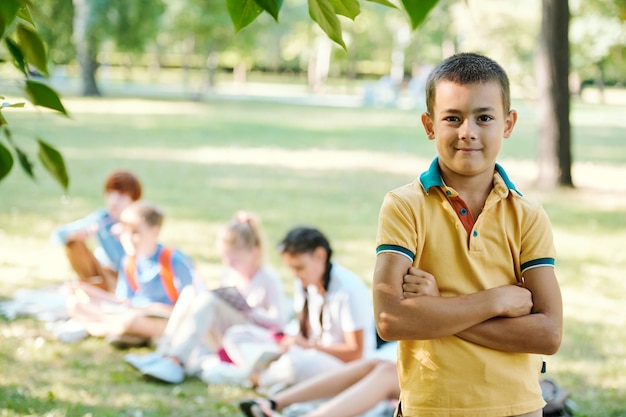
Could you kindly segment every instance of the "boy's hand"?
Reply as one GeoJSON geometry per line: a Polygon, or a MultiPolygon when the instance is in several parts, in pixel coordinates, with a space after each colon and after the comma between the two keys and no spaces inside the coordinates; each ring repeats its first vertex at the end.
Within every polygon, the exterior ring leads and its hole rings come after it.
{"type": "Polygon", "coordinates": [[[84,242],[90,237],[94,235],[98,230],[98,225],[95,223],[84,228],[67,235],[66,240],[69,242],[84,242]]]}
{"type": "Polygon", "coordinates": [[[403,278],[402,290],[403,289],[403,298],[411,298],[421,296],[440,296],[437,284],[434,276],[420,269],[411,266],[403,278]]]}
{"type": "Polygon", "coordinates": [[[507,317],[514,318],[530,314],[533,306],[532,293],[527,289],[518,285],[504,285],[506,286],[497,287],[490,290],[498,292],[496,296],[497,302],[500,303],[499,309],[501,313],[498,315],[501,317],[507,317]]]}

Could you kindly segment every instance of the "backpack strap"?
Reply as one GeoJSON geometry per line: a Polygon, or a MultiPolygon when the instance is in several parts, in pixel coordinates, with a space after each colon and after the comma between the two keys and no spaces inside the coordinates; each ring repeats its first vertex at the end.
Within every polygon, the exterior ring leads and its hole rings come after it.
{"type": "Polygon", "coordinates": [[[137,292],[138,284],[136,278],[136,256],[127,256],[124,263],[124,269],[128,284],[133,293],[137,292]]]}
{"type": "MultiPolygon", "coordinates": [[[[172,264],[172,260],[174,249],[165,247],[164,246],[159,254],[158,259],[161,268],[159,273],[162,285],[167,296],[173,305],[178,300],[179,293],[174,283],[175,277],[172,264]]],[[[136,256],[127,256],[124,265],[124,269],[128,284],[133,293],[137,291],[139,287],[136,276],[136,256]]]]}
{"type": "Polygon", "coordinates": [[[174,282],[175,277],[172,264],[172,260],[174,249],[165,247],[163,247],[159,255],[159,263],[161,267],[160,274],[163,287],[168,297],[173,304],[175,304],[178,298],[179,294],[174,282]]]}

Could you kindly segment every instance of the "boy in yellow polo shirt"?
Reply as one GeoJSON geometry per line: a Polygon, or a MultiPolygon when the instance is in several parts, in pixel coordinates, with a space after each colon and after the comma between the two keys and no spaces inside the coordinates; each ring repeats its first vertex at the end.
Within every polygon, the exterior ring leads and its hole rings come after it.
{"type": "Polygon", "coordinates": [[[544,404],[539,383],[543,354],[553,354],[558,350],[562,335],[562,300],[554,269],[555,253],[550,223],[541,205],[524,197],[515,187],[496,160],[504,138],[510,137],[517,119],[517,112],[511,109],[508,76],[496,62],[479,54],[464,53],[452,56],[438,64],[430,74],[426,88],[427,111],[421,117],[428,138],[435,141],[438,156],[427,171],[412,183],[389,192],[385,198],[380,212],[377,240],[377,256],[373,285],[375,314],[379,333],[385,340],[399,340],[398,368],[401,391],[399,414],[408,417],[482,417],[541,416],[544,404]]]}

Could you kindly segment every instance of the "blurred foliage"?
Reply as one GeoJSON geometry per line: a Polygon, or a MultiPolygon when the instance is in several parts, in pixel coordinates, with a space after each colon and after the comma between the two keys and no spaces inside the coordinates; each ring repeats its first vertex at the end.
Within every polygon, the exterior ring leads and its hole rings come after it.
{"type": "Polygon", "coordinates": [[[626,0],[572,0],[572,21],[570,26],[571,58],[572,70],[577,72],[582,81],[587,80],[603,84],[624,84],[626,71],[626,0]]]}
{"type": "Polygon", "coordinates": [[[36,22],[40,33],[45,40],[49,50],[49,58],[52,64],[69,64],[75,59],[76,53],[74,43],[72,37],[72,30],[74,11],[72,0],[43,0],[38,3],[38,12],[33,16],[36,22]]]}
{"type": "MultiPolygon", "coordinates": [[[[4,55],[7,62],[12,63],[19,72],[21,79],[15,81],[23,93],[34,106],[45,107],[68,117],[68,113],[63,105],[57,92],[45,83],[45,78],[49,73],[47,49],[39,33],[33,17],[36,11],[28,0],[3,0],[0,4],[0,35],[1,45],[5,48],[4,55]]],[[[35,165],[25,146],[15,138],[9,126],[9,122],[2,110],[9,108],[21,108],[25,106],[23,102],[12,103],[4,100],[0,106],[0,162],[0,181],[12,171],[16,160],[27,175],[32,179],[36,178],[35,165]]],[[[69,178],[63,157],[54,147],[40,138],[36,137],[39,161],[43,167],[66,191],[69,186],[69,178]]],[[[0,96],[3,101],[5,96],[0,96]]]]}
{"type": "MultiPolygon", "coordinates": [[[[278,25],[269,13],[261,13],[254,22],[236,33],[227,7],[219,0],[171,0],[166,4],[159,0],[128,2],[120,0],[92,0],[93,31],[99,52],[106,48],[105,58],[112,65],[127,65],[126,52],[134,53],[133,64],[150,65],[155,62],[165,66],[232,69],[239,66],[268,71],[306,72],[316,41],[323,32],[312,22],[309,14],[310,2],[303,0],[284,0],[280,5],[278,25]]],[[[513,81],[525,91],[534,91],[534,60],[541,16],[540,0],[532,0],[519,5],[491,0],[438,0],[419,27],[411,31],[412,22],[403,11],[373,2],[365,3],[354,20],[341,17],[342,41],[348,49],[333,47],[330,74],[355,78],[360,76],[379,77],[389,72],[391,57],[399,33],[408,31],[408,41],[403,43],[405,56],[404,66],[407,76],[437,62],[453,50],[473,50],[489,54],[506,66],[513,81]]],[[[572,46],[571,67],[583,80],[604,77],[607,83],[625,83],[626,63],[624,15],[626,0],[570,0],[572,13],[570,36],[572,46]]],[[[52,60],[56,63],[70,63],[75,55],[72,44],[72,0],[42,0],[41,22],[59,21],[63,24],[43,24],[42,35],[50,47],[52,60]]]]}

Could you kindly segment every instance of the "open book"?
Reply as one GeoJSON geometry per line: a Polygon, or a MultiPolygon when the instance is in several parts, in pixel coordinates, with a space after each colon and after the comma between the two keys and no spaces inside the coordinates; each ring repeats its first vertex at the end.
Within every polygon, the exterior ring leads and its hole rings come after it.
{"type": "Polygon", "coordinates": [[[251,310],[251,307],[247,303],[243,296],[235,286],[231,286],[229,287],[219,287],[212,290],[216,295],[229,304],[234,308],[239,311],[244,312],[251,310]]]}

